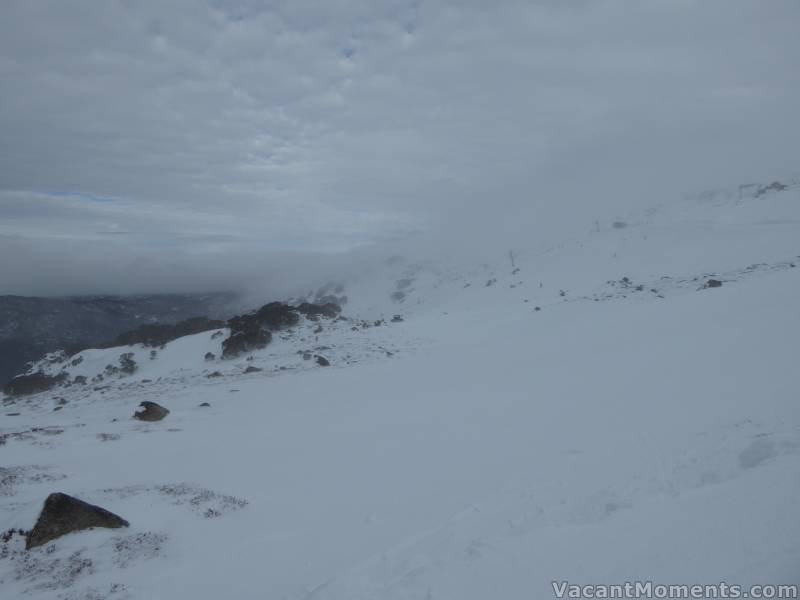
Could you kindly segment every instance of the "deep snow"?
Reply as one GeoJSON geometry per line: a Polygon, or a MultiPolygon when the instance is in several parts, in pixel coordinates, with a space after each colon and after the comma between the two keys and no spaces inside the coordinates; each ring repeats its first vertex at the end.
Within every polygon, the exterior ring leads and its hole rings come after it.
{"type": "Polygon", "coordinates": [[[173,341],[151,361],[147,347],[88,350],[71,374],[93,376],[124,352],[134,352],[139,369],[134,375],[45,393],[4,405],[0,425],[0,530],[31,527],[48,492],[61,490],[105,507],[131,521],[131,529],[75,533],[26,554],[15,536],[0,554],[0,586],[4,598],[102,598],[471,599],[552,597],[551,582],[618,583],[639,579],[670,583],[800,583],[800,379],[797,368],[800,278],[800,190],[796,188],[755,199],[726,195],[681,203],[629,218],[624,229],[606,228],[553,247],[517,249],[515,274],[504,255],[481,266],[440,262],[384,264],[347,282],[346,322],[303,323],[248,360],[204,361],[206,351],[218,355],[222,337],[209,332],[173,341]],[[157,401],[172,411],[162,423],[143,423],[130,418],[141,400],[157,401]],[[302,357],[303,350],[325,355],[333,365],[325,369],[302,357]],[[385,325],[362,328],[356,320],[384,317],[385,325]],[[722,280],[722,288],[703,289],[709,276],[722,280]],[[398,288],[406,294],[402,302],[389,298],[398,288]],[[243,375],[251,364],[264,371],[243,375]],[[387,322],[397,312],[405,321],[387,322]]]}

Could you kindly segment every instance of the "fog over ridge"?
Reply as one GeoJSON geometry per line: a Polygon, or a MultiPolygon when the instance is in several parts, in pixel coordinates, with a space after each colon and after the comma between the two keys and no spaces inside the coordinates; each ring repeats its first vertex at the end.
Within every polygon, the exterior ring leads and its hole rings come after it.
{"type": "Polygon", "coordinates": [[[247,0],[70,2],[6,0],[0,10],[0,294],[44,295],[249,290],[263,281],[281,293],[367,254],[378,256],[399,249],[497,254],[516,240],[550,240],[588,230],[596,218],[605,222],[696,190],[797,176],[800,92],[798,22],[800,7],[795,1],[687,0],[480,3],[340,0],[320,4],[247,0]]]}

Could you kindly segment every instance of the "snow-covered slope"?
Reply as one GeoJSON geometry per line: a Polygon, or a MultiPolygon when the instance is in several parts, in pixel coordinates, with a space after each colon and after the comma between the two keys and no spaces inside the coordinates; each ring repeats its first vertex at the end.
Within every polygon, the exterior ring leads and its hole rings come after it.
{"type": "Polygon", "coordinates": [[[800,234],[800,194],[796,188],[755,197],[735,194],[664,207],[549,248],[514,248],[514,266],[508,256],[487,257],[486,265],[391,260],[346,281],[348,321],[304,322],[279,334],[268,348],[233,362],[218,360],[221,337],[208,332],[175,340],[155,353],[141,346],[84,351],[78,364],[51,362],[49,368],[91,378],[132,351],[138,370],[17,400],[6,398],[0,423],[0,530],[31,527],[48,492],[64,491],[113,511],[131,521],[130,529],[77,532],[26,553],[19,535],[0,545],[0,589],[11,598],[110,598],[463,599],[552,597],[552,580],[583,584],[651,580],[661,583],[800,584],[800,412],[797,361],[800,234]],[[164,421],[146,424],[130,418],[142,400],[157,401],[171,411],[164,421]],[[324,355],[332,364],[325,369],[303,356],[324,355]],[[720,288],[705,287],[710,277],[723,282],[720,288]]]}

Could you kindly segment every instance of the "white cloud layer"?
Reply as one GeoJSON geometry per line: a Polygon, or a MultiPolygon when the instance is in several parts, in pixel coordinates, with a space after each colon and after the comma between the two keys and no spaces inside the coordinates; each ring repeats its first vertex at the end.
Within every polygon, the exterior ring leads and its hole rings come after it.
{"type": "Polygon", "coordinates": [[[511,223],[528,232],[551,232],[699,188],[796,174],[800,130],[799,5],[795,0],[646,0],[505,1],[339,0],[313,1],[199,0],[4,0],[0,5],[0,260],[0,293],[59,293],[194,289],[244,285],[248,276],[231,265],[269,262],[274,256],[300,252],[333,253],[422,231],[435,231],[448,239],[505,236],[511,223]]]}

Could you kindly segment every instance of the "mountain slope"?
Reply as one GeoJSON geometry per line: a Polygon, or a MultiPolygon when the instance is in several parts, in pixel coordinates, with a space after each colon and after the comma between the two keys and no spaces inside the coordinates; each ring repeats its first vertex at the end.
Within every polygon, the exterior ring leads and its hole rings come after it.
{"type": "Polygon", "coordinates": [[[13,597],[70,598],[281,598],[298,599],[550,597],[553,580],[589,583],[654,580],[660,583],[799,583],[800,419],[795,346],[800,333],[795,300],[800,294],[798,194],[791,190],[746,203],[688,204],[548,249],[520,249],[517,274],[500,262],[483,266],[398,263],[347,281],[349,321],[303,322],[248,360],[205,361],[219,339],[209,332],[171,342],[151,361],[140,347],[87,351],[70,373],[90,375],[120,353],[135,351],[142,371],[12,401],[4,407],[0,530],[31,527],[47,492],[60,490],[105,507],[131,521],[131,529],[75,533],[27,554],[13,535],[0,552],[0,585],[13,597]],[[129,418],[142,400],[156,401],[172,411],[162,423],[143,423],[129,418]],[[402,312],[405,321],[366,327],[360,320],[390,316],[402,312]],[[324,354],[333,365],[325,369],[302,357],[304,351],[324,354]],[[390,298],[401,279],[411,279],[402,302],[390,298]],[[711,277],[723,283],[718,289],[705,286],[711,277]],[[264,369],[244,375],[248,365],[264,369]]]}
{"type": "Polygon", "coordinates": [[[230,315],[237,300],[235,294],[210,294],[145,295],[141,296],[93,296],[58,298],[46,298],[11,296],[0,296],[0,384],[25,370],[26,363],[39,359],[46,353],[67,348],[83,348],[112,340],[119,334],[142,324],[156,322],[171,323],[196,315],[225,316],[230,315]]]}

